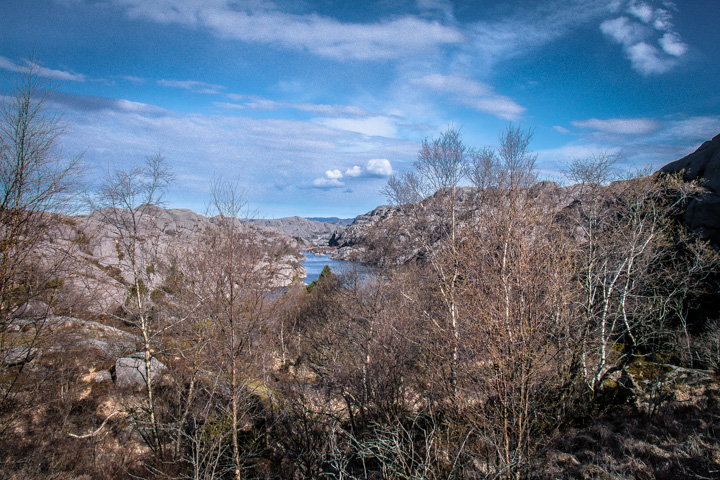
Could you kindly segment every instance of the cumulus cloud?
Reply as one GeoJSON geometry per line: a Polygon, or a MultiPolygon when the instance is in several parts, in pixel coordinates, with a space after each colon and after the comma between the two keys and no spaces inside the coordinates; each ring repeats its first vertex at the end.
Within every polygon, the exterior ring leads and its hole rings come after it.
{"type": "Polygon", "coordinates": [[[604,120],[592,118],[587,120],[571,122],[573,126],[581,129],[610,134],[633,135],[645,135],[657,131],[662,127],[661,123],[655,120],[646,118],[626,119],[606,119],[604,120]]]}
{"type": "Polygon", "coordinates": [[[600,28],[603,33],[613,39],[614,41],[623,45],[632,45],[644,39],[647,35],[647,31],[642,25],[632,21],[626,17],[620,17],[615,19],[605,21],[601,23],[600,28]]]}
{"type": "Polygon", "coordinates": [[[361,175],[362,174],[362,170],[360,166],[356,165],[346,170],[345,175],[349,177],[357,177],[361,175]]]}
{"type": "Polygon", "coordinates": [[[459,75],[430,74],[423,77],[411,79],[410,84],[441,93],[448,94],[458,103],[473,109],[508,120],[516,120],[525,112],[525,108],[519,105],[508,97],[496,93],[492,87],[484,83],[459,75]]]}
{"type": "Polygon", "coordinates": [[[342,60],[380,60],[400,58],[412,52],[423,52],[445,45],[456,44],[463,41],[463,35],[454,27],[412,16],[408,16],[372,23],[348,23],[317,14],[298,15],[279,11],[270,4],[251,2],[242,4],[220,0],[177,2],[166,0],[150,2],[143,0],[114,0],[130,18],[139,18],[161,23],[175,23],[190,27],[207,29],[217,36],[247,42],[274,45],[294,50],[306,51],[319,56],[342,60]]]}
{"type": "Polygon", "coordinates": [[[344,183],[339,180],[335,178],[330,178],[322,177],[320,178],[316,178],[313,182],[313,186],[320,188],[336,188],[345,187],[344,183]]]}
{"type": "Polygon", "coordinates": [[[367,162],[367,171],[371,174],[375,176],[390,176],[393,172],[391,164],[389,160],[381,158],[371,159],[367,162]]]}
{"type": "Polygon", "coordinates": [[[333,169],[331,170],[327,170],[324,177],[316,178],[313,182],[314,187],[326,189],[343,187],[346,185],[339,180],[344,177],[342,173],[339,169],[333,169]]]}
{"type": "Polygon", "coordinates": [[[673,31],[672,16],[668,9],[660,8],[654,9],[646,2],[632,0],[624,11],[630,16],[622,16],[602,22],[600,28],[603,33],[616,43],[620,44],[631,63],[632,68],[644,75],[660,74],[670,71],[678,64],[678,59],[687,53],[688,47],[682,40],[679,34],[673,31]]]}

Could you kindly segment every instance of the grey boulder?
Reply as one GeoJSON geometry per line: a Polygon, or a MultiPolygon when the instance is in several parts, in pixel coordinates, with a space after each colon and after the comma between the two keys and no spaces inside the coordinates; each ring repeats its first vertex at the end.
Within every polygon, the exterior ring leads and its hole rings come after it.
{"type": "MultiPolygon", "coordinates": [[[[125,357],[118,358],[115,365],[115,383],[118,388],[142,388],[146,387],[146,374],[144,352],[138,352],[125,357]]],[[[152,356],[150,363],[150,382],[155,383],[159,380],[166,368],[166,366],[152,356]]]]}

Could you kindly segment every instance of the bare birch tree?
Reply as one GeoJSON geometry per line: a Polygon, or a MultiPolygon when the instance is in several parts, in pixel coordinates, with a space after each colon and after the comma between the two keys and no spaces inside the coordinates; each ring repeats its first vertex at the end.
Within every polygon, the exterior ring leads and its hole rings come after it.
{"type": "MultiPolygon", "coordinates": [[[[70,213],[74,209],[75,201],[81,193],[80,177],[82,172],[81,156],[66,158],[60,146],[60,139],[67,127],[61,117],[48,112],[47,99],[52,87],[43,75],[42,69],[32,57],[15,77],[11,78],[12,89],[0,98],[0,412],[4,409],[23,370],[23,365],[31,360],[43,334],[48,311],[28,313],[26,320],[33,318],[25,334],[18,336],[13,333],[19,308],[26,306],[31,299],[39,297],[51,304],[62,281],[58,269],[68,254],[54,247],[50,232],[58,233],[56,213],[70,213]]],[[[1,433],[5,423],[0,423],[1,433]]]]}
{"type": "Polygon", "coordinates": [[[108,226],[115,238],[118,265],[127,272],[128,297],[122,308],[123,320],[132,323],[138,330],[143,342],[144,378],[146,387],[147,409],[152,433],[150,443],[156,455],[162,456],[162,445],[151,371],[154,349],[155,324],[153,304],[150,295],[158,268],[159,254],[158,227],[153,220],[154,209],[163,205],[163,197],[174,177],[163,155],[157,154],[147,157],[144,165],[125,170],[116,170],[108,172],[91,203],[95,211],[108,226]]]}

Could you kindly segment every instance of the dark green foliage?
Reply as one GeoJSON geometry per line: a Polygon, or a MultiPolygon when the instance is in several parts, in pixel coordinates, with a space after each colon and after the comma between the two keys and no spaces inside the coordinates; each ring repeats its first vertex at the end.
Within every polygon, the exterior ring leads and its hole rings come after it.
{"type": "Polygon", "coordinates": [[[329,265],[325,265],[318,279],[314,280],[306,287],[306,291],[309,293],[321,282],[331,277],[332,273],[330,269],[329,265]]]}

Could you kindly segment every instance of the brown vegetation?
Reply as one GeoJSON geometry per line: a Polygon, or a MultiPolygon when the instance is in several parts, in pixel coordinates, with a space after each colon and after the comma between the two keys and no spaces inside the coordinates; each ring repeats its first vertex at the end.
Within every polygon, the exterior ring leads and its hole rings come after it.
{"type": "MultiPolygon", "coordinates": [[[[260,239],[251,225],[240,221],[245,205],[235,185],[219,183],[213,188],[213,228],[200,229],[187,241],[163,245],[153,218],[171,175],[160,155],[137,170],[112,172],[95,198],[96,215],[114,228],[114,264],[89,257],[90,240],[73,220],[53,215],[74,191],[76,162],[64,163],[39,146],[32,167],[54,175],[24,175],[16,136],[10,135],[27,105],[40,107],[31,69],[2,120],[3,195],[0,224],[0,478],[342,478],[346,479],[533,478],[714,478],[720,471],[717,365],[719,349],[717,323],[695,321],[689,314],[697,297],[717,290],[718,254],[675,222],[698,189],[671,176],[640,177],[612,182],[612,159],[606,156],[574,162],[567,169],[574,186],[563,189],[536,181],[530,132],[511,125],[501,133],[498,151],[465,147],[459,131],[452,129],[423,143],[414,172],[389,180],[386,192],[400,212],[370,232],[368,248],[379,268],[371,274],[325,274],[309,289],[298,283],[279,291],[275,281],[288,243],[260,239]],[[79,286],[56,275],[66,258],[109,270],[127,300],[99,317],[76,301],[79,286]],[[81,252],[53,253],[50,225],[81,252]],[[18,185],[40,192],[45,178],[56,178],[46,197],[34,204],[18,185]],[[140,382],[120,381],[122,361],[138,367],[140,382]]],[[[40,135],[29,140],[51,145],[59,125],[39,115],[40,135]]]]}

